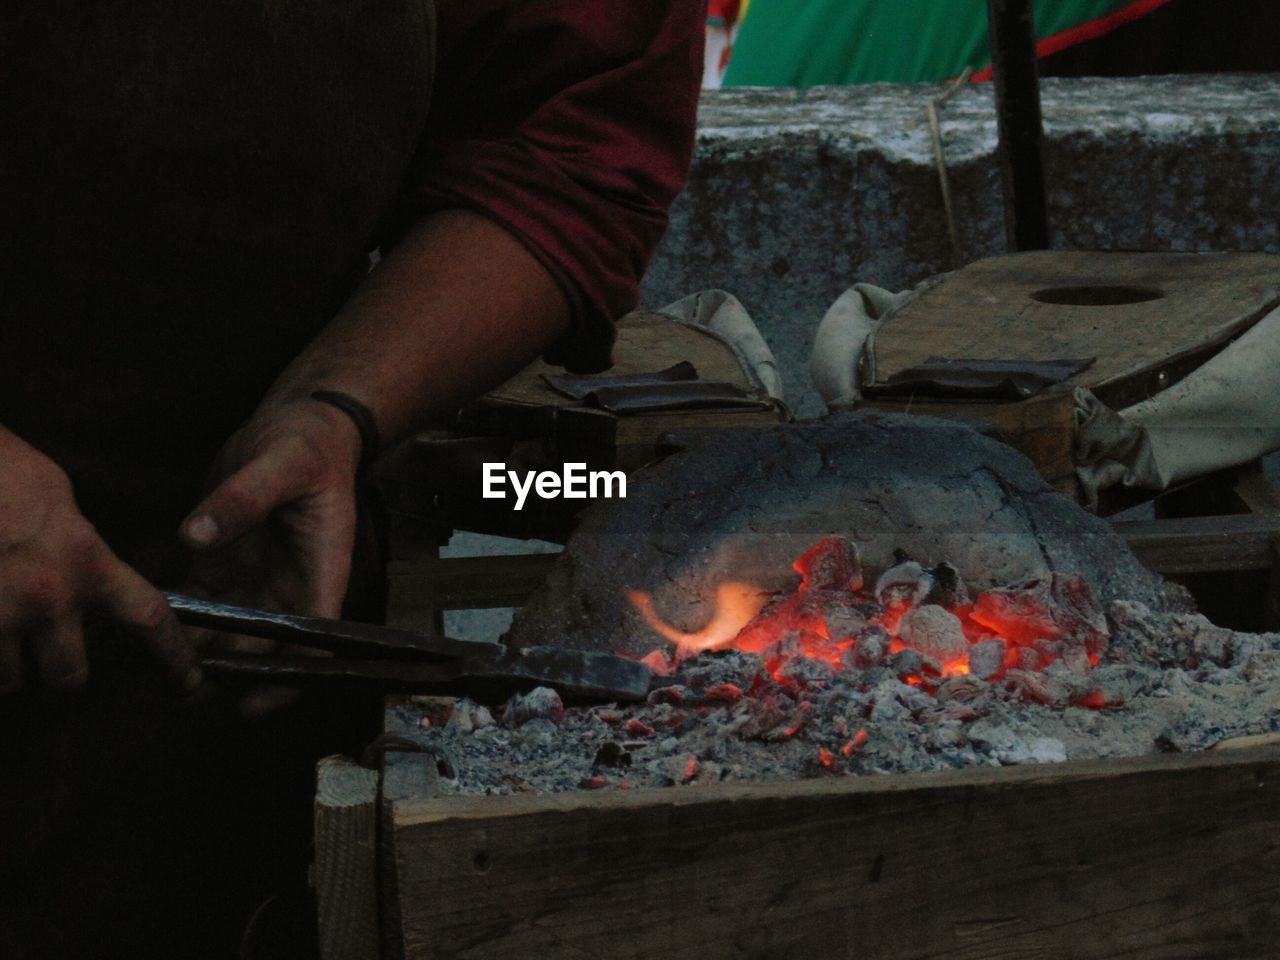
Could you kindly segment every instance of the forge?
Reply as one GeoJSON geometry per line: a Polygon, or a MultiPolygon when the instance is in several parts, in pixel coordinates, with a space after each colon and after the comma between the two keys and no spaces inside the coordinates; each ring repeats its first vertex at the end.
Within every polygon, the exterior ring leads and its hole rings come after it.
{"type": "Polygon", "coordinates": [[[843,414],[817,422],[721,431],[680,442],[685,448],[634,476],[627,499],[587,513],[544,584],[514,621],[509,640],[520,645],[551,643],[644,656],[659,648],[669,653],[726,646],[775,595],[795,591],[804,577],[796,562],[820,540],[834,535],[857,545],[856,573],[871,591],[888,570],[912,580],[901,589],[944,591],[948,575],[969,592],[1079,576],[1100,605],[1124,598],[1161,611],[1169,604],[1163,582],[1138,562],[1109,525],[1052,491],[1026,459],[1008,447],[954,421],[880,414],[843,414]]]}
{"type": "MultiPolygon", "coordinates": [[[[1278,762],[1269,743],[1280,728],[1280,635],[1236,633],[1188,610],[1186,594],[1140,564],[1111,526],[1051,489],[1015,450],[957,422],[865,413],[664,438],[656,462],[629,474],[628,497],[591,506],[515,621],[508,641],[623,653],[655,668],[649,696],[638,703],[568,703],[544,687],[501,704],[410,696],[388,704],[382,771],[328,769],[324,782],[360,785],[317,806],[321,876],[376,870],[381,926],[393,957],[659,956],[1084,957],[1107,960],[1116,943],[1136,943],[1135,955],[1166,956],[1191,942],[1206,955],[1274,955],[1278,762]]],[[[348,888],[321,885],[337,903],[348,888]]]]}
{"type": "MultiPolygon", "coordinates": [[[[869,957],[890,960],[1074,957],[1275,956],[1277,936],[1280,635],[1233,632],[1198,615],[1157,575],[1222,577],[1236,606],[1259,606],[1253,630],[1274,619],[1237,586],[1251,576],[1276,585],[1275,492],[1243,471],[1210,483],[1223,499],[1179,493],[1150,521],[1104,522],[1052,492],[1023,458],[973,430],[921,418],[849,417],[775,427],[778,409],[650,410],[623,416],[549,397],[535,374],[427,450],[392,505],[437,531],[463,529],[569,543],[551,568],[534,556],[476,560],[409,553],[392,586],[391,615],[399,625],[429,630],[442,609],[523,606],[508,640],[625,653],[661,673],[641,703],[567,703],[543,688],[501,704],[405,697],[387,705],[388,750],[377,769],[329,768],[325,780],[361,785],[318,804],[318,876],[342,879],[363,868],[378,896],[362,902],[384,957],[869,957]],[[629,499],[568,517],[561,505],[499,516],[470,501],[469,460],[518,460],[518,455],[627,470],[629,499]]],[[[902,290],[943,269],[947,259],[920,88],[726,93],[699,141],[699,165],[647,290],[656,304],[732,279],[763,323],[793,412],[812,417],[823,408],[805,374],[815,320],[854,278],[902,290]]],[[[1140,250],[1274,249],[1254,167],[1275,139],[1265,111],[1239,112],[1240,95],[1275,94],[1257,79],[1157,79],[1050,86],[1049,162],[1055,247],[1140,250]],[[1180,175],[1140,182],[1176,160],[1180,175]]],[[[970,255],[1001,251],[994,111],[958,100],[945,147],[970,255]]],[[[1012,405],[1000,435],[1026,451],[1057,490],[1075,487],[1074,419],[1063,394],[1012,405]]],[[[703,377],[738,380],[738,363],[712,364],[657,323],[628,375],[695,359],[703,377]]],[[[1034,305],[1127,312],[1132,305],[1083,305],[1057,282],[1036,285],[1034,305]]],[[[975,317],[1010,304],[1011,328],[1028,331],[1021,308],[979,283],[975,317]]],[[[1132,324],[1116,323],[1110,346],[1050,356],[1125,358],[1132,324]]],[[[886,397],[881,410],[921,414],[918,397],[886,397]]],[[[1201,346],[1209,314],[1196,306],[1186,325],[1201,346]]],[[[935,333],[970,328],[945,304],[935,333]]],[[[1147,372],[1166,382],[1172,342],[1147,372]]],[[[939,338],[906,332],[902,340],[934,351],[939,338]]],[[[333,882],[331,902],[347,908],[351,886],[333,882]]],[[[1168,309],[1142,329],[1169,332],[1168,309]]],[[[1152,290],[1136,283],[1122,297],[1137,303],[1152,290]]]]}
{"type": "Polygon", "coordinates": [[[628,499],[591,508],[512,629],[511,641],[618,651],[650,663],[657,675],[644,702],[567,704],[543,687],[491,707],[465,700],[406,698],[388,708],[387,727],[401,745],[385,759],[380,793],[366,792],[364,824],[380,823],[384,930],[392,929],[392,955],[530,957],[866,956],[879,958],[1076,956],[1107,960],[1119,942],[1136,944],[1135,956],[1169,956],[1191,942],[1198,955],[1273,956],[1277,761],[1267,738],[1280,728],[1280,634],[1237,634],[1187,610],[1185,597],[1139,563],[1108,525],[1050,489],[1015,451],[956,423],[874,414],[672,440],[679,451],[632,475],[628,499]]]}
{"type": "Polygon", "coordinates": [[[548,688],[518,696],[496,710],[470,702],[404,705],[399,719],[438,758],[444,791],[461,794],[547,793],[759,781],[791,781],[845,774],[905,773],[1201,750],[1228,739],[1273,731],[1280,717],[1280,701],[1270,683],[1280,656],[1280,637],[1232,633],[1189,611],[1185,594],[1142,566],[1109,525],[1050,488],[1022,455],[960,423],[912,416],[865,413],[670,440],[679,451],[633,475],[628,498],[590,508],[539,590],[514,621],[509,642],[611,651],[644,661],[656,675],[645,703],[566,705],[548,688]]]}
{"type": "MultiPolygon", "coordinates": [[[[1153,522],[1108,521],[1080,506],[1072,393],[1052,390],[1026,401],[944,404],[901,395],[817,421],[792,422],[737,358],[709,367],[700,333],[696,367],[740,374],[753,406],[614,414],[547,395],[547,377],[533,374],[488,403],[462,434],[427,443],[419,473],[443,479],[417,509],[443,526],[562,541],[561,555],[476,562],[426,560],[426,575],[406,574],[391,595],[400,623],[421,625],[462,596],[522,603],[506,639],[515,649],[561,647],[640,660],[653,671],[647,696],[628,702],[567,701],[546,686],[491,700],[408,698],[389,703],[384,724],[395,743],[364,809],[376,809],[380,896],[393,956],[649,956],[1084,957],[1198,955],[1275,955],[1277,733],[1280,729],[1280,634],[1234,632],[1190,611],[1190,593],[1158,576],[1213,571],[1243,608],[1258,576],[1275,578],[1274,490],[1244,467],[1214,481],[1225,511],[1238,499],[1250,516],[1178,515],[1186,490],[1156,503],[1153,522]],[[500,516],[467,499],[469,460],[579,460],[628,472],[627,497],[578,509],[557,500],[500,516]]],[[[956,336],[987,320],[1035,342],[1016,296],[993,296],[989,279],[977,278],[967,322],[944,303],[922,332],[900,327],[894,343],[915,349],[941,330],[956,336]],[[990,317],[991,302],[1010,303],[1009,316],[990,317]]],[[[650,316],[641,326],[648,337],[629,376],[658,369],[652,350],[692,331],[650,316]]],[[[1040,313],[1095,307],[1057,304],[1062,283],[1035,281],[1040,313]]],[[[977,333],[955,356],[1006,356],[992,335],[977,333]]],[[[1149,372],[1159,385],[1165,361],[1182,348],[1162,338],[1149,372]]],[[[1087,344],[1053,357],[1125,357],[1087,344]]],[[[1110,368],[1096,362],[1080,374],[1105,379],[1110,368]]],[[[1150,329],[1169,329],[1164,306],[1150,329]]],[[[1257,627],[1273,622],[1259,603],[1257,627]]],[[[342,847],[327,862],[349,864],[342,847]]]]}

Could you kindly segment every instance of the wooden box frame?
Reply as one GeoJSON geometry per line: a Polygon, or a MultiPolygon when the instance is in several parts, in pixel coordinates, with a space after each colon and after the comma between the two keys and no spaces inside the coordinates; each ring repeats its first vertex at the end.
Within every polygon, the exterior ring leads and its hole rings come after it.
{"type": "Polygon", "coordinates": [[[324,916],[324,904],[344,904],[342,871],[318,871],[332,883],[320,897],[328,957],[492,958],[672,960],[752,957],[881,960],[1169,960],[1173,958],[1274,958],[1280,950],[1280,749],[1254,748],[1200,754],[923,774],[511,797],[430,796],[430,766],[423,754],[391,754],[378,792],[366,788],[362,803],[348,805],[346,827],[319,836],[321,863],[361,863],[378,878],[377,922],[349,910],[324,916]],[[330,839],[365,837],[340,858],[330,839]],[[360,818],[377,829],[351,829],[360,818]],[[363,943],[348,935],[363,928],[363,943]]]}

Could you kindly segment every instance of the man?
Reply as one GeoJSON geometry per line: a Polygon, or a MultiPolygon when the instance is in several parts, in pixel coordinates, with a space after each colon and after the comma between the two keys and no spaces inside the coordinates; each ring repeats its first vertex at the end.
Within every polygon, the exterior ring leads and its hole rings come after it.
{"type": "MultiPolygon", "coordinates": [[[[0,150],[5,288],[0,325],[0,690],[0,761],[0,955],[68,955],[95,936],[98,956],[141,956],[149,950],[217,956],[254,879],[188,854],[205,843],[223,853],[284,829],[270,822],[273,787],[249,779],[248,797],[204,808],[209,751],[285,747],[297,773],[310,764],[283,726],[245,730],[222,714],[211,721],[207,695],[177,709],[147,680],[126,682],[90,667],[84,629],[102,620],[135,636],[185,691],[202,687],[195,648],[156,589],[167,584],[242,604],[334,617],[342,610],[357,533],[357,473],[370,457],[505,378],[541,353],[580,371],[608,366],[611,320],[635,304],[637,284],[688,166],[701,61],[704,5],[694,2],[459,0],[229,0],[55,0],[42,6],[5,1],[0,25],[5,135],[0,150]],[[166,888],[129,886],[140,877],[164,868],[166,888]],[[106,833],[130,833],[94,860],[106,833]],[[182,927],[208,918],[205,942],[182,927]],[[50,698],[50,688],[82,691],[68,702],[50,698]]],[[[223,766],[285,778],[284,767],[251,763],[243,753],[223,766]]]]}

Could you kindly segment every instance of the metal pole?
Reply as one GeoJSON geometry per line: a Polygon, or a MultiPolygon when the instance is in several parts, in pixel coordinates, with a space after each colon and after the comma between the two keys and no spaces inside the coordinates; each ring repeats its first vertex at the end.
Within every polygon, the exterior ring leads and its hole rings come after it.
{"type": "Polygon", "coordinates": [[[1043,167],[1043,135],[1032,0],[987,0],[1000,144],[999,148],[1007,242],[1011,251],[1046,249],[1049,245],[1048,215],[1043,167]]]}

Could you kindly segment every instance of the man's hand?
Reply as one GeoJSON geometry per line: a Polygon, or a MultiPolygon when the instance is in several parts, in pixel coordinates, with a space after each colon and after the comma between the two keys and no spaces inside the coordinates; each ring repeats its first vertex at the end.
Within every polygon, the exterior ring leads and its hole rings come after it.
{"type": "Polygon", "coordinates": [[[29,651],[40,678],[51,687],[75,688],[89,676],[83,626],[87,618],[103,618],[115,622],[145,642],[179,683],[191,689],[201,682],[194,651],[162,595],[136,572],[117,558],[76,508],[70,481],[56,464],[7,431],[0,429],[0,692],[13,692],[24,680],[24,645],[29,651]]]}
{"type": "Polygon", "coordinates": [[[225,445],[213,470],[214,489],[181,525],[181,538],[197,555],[188,584],[191,591],[223,602],[322,617],[339,617],[346,590],[356,529],[355,475],[360,453],[360,436],[353,422],[340,410],[310,398],[268,402],[225,445]]]}
{"type": "MultiPolygon", "coordinates": [[[[355,474],[360,455],[360,432],[345,413],[310,397],[317,389],[348,393],[372,411],[386,447],[453,411],[524,367],[570,327],[567,297],[551,273],[517,238],[484,216],[462,209],[435,212],[405,231],[339,314],[279,376],[250,422],[233,436],[222,452],[213,477],[216,488],[181,526],[182,540],[198,554],[188,589],[193,593],[235,604],[324,617],[338,617],[348,582],[356,527],[355,474]]],[[[248,713],[264,712],[273,697],[243,705],[248,713]]],[[[239,637],[233,645],[240,650],[270,649],[239,637]]]]}

